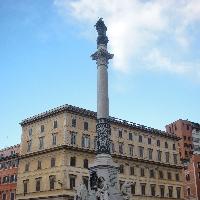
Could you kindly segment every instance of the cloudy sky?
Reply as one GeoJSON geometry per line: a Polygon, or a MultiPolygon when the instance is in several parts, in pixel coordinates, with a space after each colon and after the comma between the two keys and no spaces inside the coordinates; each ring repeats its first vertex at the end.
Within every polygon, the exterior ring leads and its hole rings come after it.
{"type": "Polygon", "coordinates": [[[108,29],[107,33],[109,38],[109,51],[114,54],[114,59],[110,62],[109,73],[110,115],[163,130],[165,125],[180,118],[200,123],[200,41],[200,0],[172,0],[168,1],[156,0],[122,0],[93,0],[17,0],[0,1],[0,67],[1,71],[0,88],[1,93],[0,104],[0,120],[1,124],[0,141],[0,148],[15,144],[20,142],[21,129],[18,123],[25,118],[67,103],[96,111],[96,65],[89,56],[96,50],[96,32],[94,26],[99,17],[103,17],[108,29]]]}

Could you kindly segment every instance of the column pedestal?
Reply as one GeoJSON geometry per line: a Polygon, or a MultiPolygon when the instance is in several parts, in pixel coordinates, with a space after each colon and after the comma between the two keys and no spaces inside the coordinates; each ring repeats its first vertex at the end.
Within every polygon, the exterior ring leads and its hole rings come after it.
{"type": "Polygon", "coordinates": [[[105,154],[98,154],[93,164],[89,166],[90,178],[89,199],[90,200],[99,200],[103,199],[108,200],[123,200],[123,197],[118,188],[118,166],[117,164],[113,162],[111,155],[105,154]]]}

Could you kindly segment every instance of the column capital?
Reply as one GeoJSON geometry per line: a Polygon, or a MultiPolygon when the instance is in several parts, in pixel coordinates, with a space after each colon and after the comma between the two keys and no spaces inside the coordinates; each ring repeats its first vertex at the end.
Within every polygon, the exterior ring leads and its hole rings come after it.
{"type": "Polygon", "coordinates": [[[92,60],[96,60],[97,62],[98,67],[100,65],[106,65],[108,64],[108,60],[113,58],[114,54],[107,53],[109,52],[105,49],[99,48],[95,53],[91,55],[92,59],[92,60]]]}

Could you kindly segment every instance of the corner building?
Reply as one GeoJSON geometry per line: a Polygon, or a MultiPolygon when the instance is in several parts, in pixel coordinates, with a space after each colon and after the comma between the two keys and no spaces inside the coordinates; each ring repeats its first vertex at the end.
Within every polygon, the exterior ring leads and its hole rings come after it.
{"type": "MultiPolygon", "coordinates": [[[[82,182],[88,186],[89,180],[88,165],[94,162],[96,145],[96,113],[88,110],[69,105],[65,105],[46,112],[27,119],[21,122],[22,130],[22,138],[20,150],[21,155],[18,169],[17,196],[17,200],[28,199],[73,199],[76,187],[82,182]]],[[[132,182],[131,190],[132,198],[138,200],[149,199],[182,199],[183,195],[182,168],[177,147],[179,138],[175,135],[126,121],[110,117],[112,146],[112,154],[114,162],[118,163],[119,167],[119,188],[127,180],[132,182]]]]}
{"type": "Polygon", "coordinates": [[[16,198],[17,177],[17,173],[19,158],[19,149],[20,145],[17,145],[13,146],[0,150],[0,199],[3,200],[15,200],[16,198]]]}
{"type": "Polygon", "coordinates": [[[182,162],[184,165],[183,173],[184,179],[183,178],[184,184],[184,199],[187,200],[199,200],[200,198],[200,124],[186,120],[184,120],[180,119],[168,125],[166,125],[166,130],[171,133],[176,135],[182,139],[178,142],[180,158],[182,162]]]}

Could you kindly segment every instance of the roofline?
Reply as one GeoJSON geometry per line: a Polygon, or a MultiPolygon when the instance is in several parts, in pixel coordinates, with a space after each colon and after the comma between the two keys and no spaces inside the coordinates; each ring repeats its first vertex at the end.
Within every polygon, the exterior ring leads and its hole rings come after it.
{"type": "Polygon", "coordinates": [[[4,149],[0,149],[0,153],[1,152],[11,149],[15,148],[20,147],[20,144],[16,144],[16,145],[11,146],[3,148],[4,149]]]}
{"type": "MultiPolygon", "coordinates": [[[[58,107],[42,113],[26,119],[21,122],[20,124],[23,128],[26,125],[31,124],[34,122],[44,119],[51,116],[56,115],[60,113],[66,112],[74,113],[85,116],[95,119],[97,118],[97,114],[96,112],[85,109],[70,105],[66,104],[62,106],[60,106],[58,107]]],[[[134,129],[140,130],[145,132],[154,134],[169,138],[177,140],[180,140],[181,138],[177,136],[167,132],[156,129],[142,125],[124,120],[113,117],[110,116],[109,119],[111,123],[118,124],[131,128],[136,128],[134,129]]]]}
{"type": "Polygon", "coordinates": [[[192,127],[193,128],[195,128],[200,129],[200,124],[195,122],[190,121],[187,119],[179,119],[171,123],[166,125],[165,127],[169,126],[179,121],[183,121],[182,122],[190,124],[192,127]]]}

